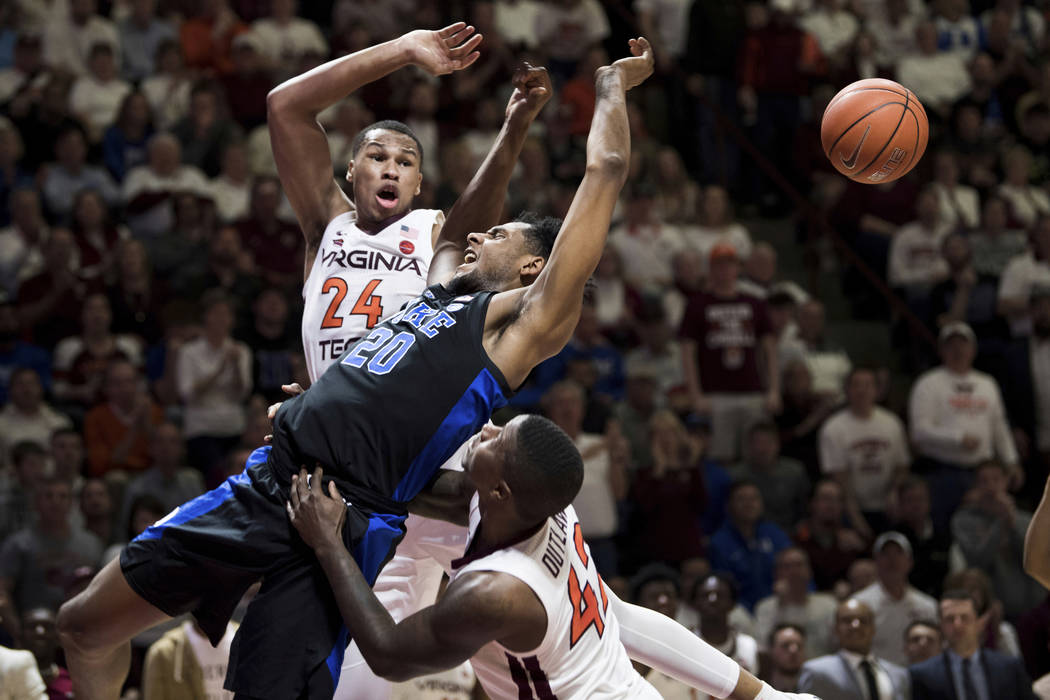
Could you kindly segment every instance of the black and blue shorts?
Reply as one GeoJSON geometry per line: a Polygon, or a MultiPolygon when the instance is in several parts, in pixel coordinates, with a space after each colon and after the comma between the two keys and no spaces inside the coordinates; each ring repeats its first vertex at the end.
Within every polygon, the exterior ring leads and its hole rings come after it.
{"type": "MultiPolygon", "coordinates": [[[[225,687],[246,698],[331,698],[337,683],[348,636],[327,579],[311,549],[303,542],[289,521],[285,507],[290,487],[278,483],[267,463],[269,446],[254,450],[243,471],[213,490],[187,502],[143,532],[123,549],[120,560],[122,571],[130,586],[147,601],[172,617],[191,612],[214,645],[222,638],[232,613],[248,588],[261,579],[262,587],[250,604],[233,644],[225,687]]],[[[371,513],[349,505],[343,539],[368,581],[373,582],[404,533],[404,515],[371,513]]]]}

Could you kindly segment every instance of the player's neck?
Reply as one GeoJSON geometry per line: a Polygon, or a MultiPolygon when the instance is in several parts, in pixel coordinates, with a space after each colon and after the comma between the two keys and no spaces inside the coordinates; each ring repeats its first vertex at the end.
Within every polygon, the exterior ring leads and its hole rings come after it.
{"type": "Polygon", "coordinates": [[[511,546],[531,537],[544,523],[536,525],[528,525],[513,517],[504,517],[502,513],[494,513],[490,511],[487,515],[483,512],[480,524],[470,547],[475,553],[496,551],[511,546]]]}
{"type": "Polygon", "coordinates": [[[730,630],[727,619],[720,620],[710,619],[705,622],[702,618],[700,626],[701,634],[702,638],[710,644],[715,645],[723,644],[729,639],[730,630]]]}
{"type": "Polygon", "coordinates": [[[408,215],[413,210],[410,208],[402,212],[380,220],[365,219],[359,217],[356,223],[357,227],[366,233],[375,234],[383,230],[393,223],[408,215]]]}

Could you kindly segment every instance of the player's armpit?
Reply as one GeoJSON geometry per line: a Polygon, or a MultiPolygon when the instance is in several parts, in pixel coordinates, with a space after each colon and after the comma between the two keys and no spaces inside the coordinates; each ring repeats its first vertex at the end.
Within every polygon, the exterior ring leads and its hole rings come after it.
{"type": "Polygon", "coordinates": [[[436,519],[464,526],[468,525],[470,500],[475,490],[469,479],[465,473],[451,470],[441,470],[428,486],[421,491],[408,505],[409,512],[423,517],[436,519]]]}

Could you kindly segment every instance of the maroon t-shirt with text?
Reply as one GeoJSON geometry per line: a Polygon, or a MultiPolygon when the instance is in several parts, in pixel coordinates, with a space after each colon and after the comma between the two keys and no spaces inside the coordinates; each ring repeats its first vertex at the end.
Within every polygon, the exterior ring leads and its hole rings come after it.
{"type": "Polygon", "coordinates": [[[706,292],[701,292],[692,296],[688,302],[679,331],[679,338],[696,341],[700,384],[704,393],[758,393],[763,391],[763,382],[758,363],[758,348],[762,337],[773,333],[765,301],[749,295],[738,293],[734,297],[722,298],[706,292]]]}

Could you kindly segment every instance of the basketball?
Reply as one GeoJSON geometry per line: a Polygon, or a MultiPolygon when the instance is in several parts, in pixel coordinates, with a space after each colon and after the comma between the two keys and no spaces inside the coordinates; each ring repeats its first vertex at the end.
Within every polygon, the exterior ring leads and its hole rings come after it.
{"type": "Polygon", "coordinates": [[[846,86],[830,101],[822,117],[821,140],[825,154],[840,173],[854,181],[865,184],[876,184],[890,182],[906,174],[919,162],[926,148],[929,134],[928,120],[924,108],[912,92],[896,82],[883,79],[864,79],[846,86]]]}

